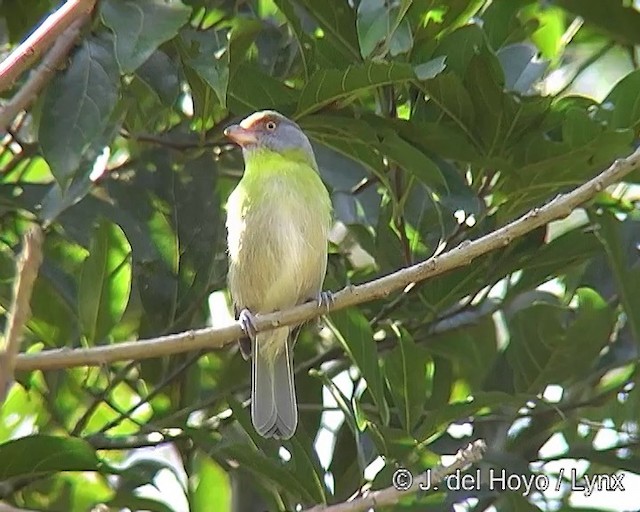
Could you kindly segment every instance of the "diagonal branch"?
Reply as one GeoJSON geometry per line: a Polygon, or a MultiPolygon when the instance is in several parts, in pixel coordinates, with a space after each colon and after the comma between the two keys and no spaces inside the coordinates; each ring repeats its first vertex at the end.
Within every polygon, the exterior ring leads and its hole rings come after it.
{"type": "Polygon", "coordinates": [[[55,42],[54,46],[47,54],[42,62],[25,83],[9,102],[0,109],[0,132],[4,131],[21,111],[26,109],[35,99],[39,93],[54,75],[56,71],[61,65],[71,50],[80,33],[82,27],[88,19],[88,15],[83,15],[73,22],[55,42]]]}
{"type": "Polygon", "coordinates": [[[0,64],[0,92],[10,88],[23,72],[27,70],[43,53],[51,47],[59,36],[76,20],[84,15],[89,14],[93,9],[96,0],[68,0],[60,9],[51,15],[19,46],[0,64]]]}
{"type": "MultiPolygon", "coordinates": [[[[568,216],[574,209],[586,202],[610,185],[616,183],[632,171],[640,168],[640,147],[625,159],[618,159],[608,168],[589,181],[566,194],[558,196],[540,208],[535,208],[516,220],[478,239],[465,242],[445,253],[383,277],[357,286],[350,286],[336,293],[330,310],[341,309],[384,297],[409,285],[469,264],[476,258],[489,252],[507,245],[517,238],[554,220],[568,216]]],[[[78,366],[99,365],[121,360],[139,360],[195,350],[219,348],[241,337],[243,333],[239,323],[223,328],[206,328],[157,338],[89,348],[48,350],[38,353],[20,355],[16,361],[16,370],[47,370],[78,366]]],[[[279,326],[298,324],[319,316],[326,312],[318,309],[315,302],[309,302],[286,311],[257,316],[256,325],[258,332],[273,329],[279,326]]]]}
{"type": "Polygon", "coordinates": [[[469,465],[481,461],[487,446],[483,440],[478,440],[458,451],[453,462],[448,465],[441,464],[414,478],[409,471],[402,468],[396,470],[393,476],[394,486],[371,492],[364,497],[332,505],[318,505],[302,512],[360,512],[376,508],[395,504],[408,495],[420,491],[427,491],[443,481],[447,476],[463,469],[469,465]]]}

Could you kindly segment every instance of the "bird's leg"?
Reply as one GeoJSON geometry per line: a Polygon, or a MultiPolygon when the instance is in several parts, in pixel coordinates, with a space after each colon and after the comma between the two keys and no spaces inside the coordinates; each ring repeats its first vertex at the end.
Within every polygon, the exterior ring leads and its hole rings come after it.
{"type": "Polygon", "coordinates": [[[330,291],[321,291],[318,295],[317,300],[318,304],[318,308],[325,308],[327,312],[332,305],[333,305],[334,301],[334,294],[330,291]]]}
{"type": "Polygon", "coordinates": [[[252,341],[255,339],[257,332],[255,325],[255,316],[246,308],[241,310],[238,316],[238,320],[247,337],[239,339],[239,345],[241,353],[244,359],[248,360],[251,354],[252,341]]]}

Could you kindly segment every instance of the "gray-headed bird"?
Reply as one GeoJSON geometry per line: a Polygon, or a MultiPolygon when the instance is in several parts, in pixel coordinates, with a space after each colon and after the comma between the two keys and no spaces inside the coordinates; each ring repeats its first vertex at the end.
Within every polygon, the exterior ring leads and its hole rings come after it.
{"type": "Polygon", "coordinates": [[[296,123],[273,110],[253,113],[239,124],[228,127],[224,134],[242,147],[245,166],[244,175],[227,202],[227,219],[229,264],[228,283],[235,311],[251,343],[248,347],[246,338],[240,346],[244,356],[252,359],[251,415],[254,428],[262,436],[288,440],[297,428],[298,416],[294,383],[292,351],[297,329],[286,326],[259,333],[255,332],[254,315],[284,310],[311,300],[327,302],[331,296],[321,291],[326,272],[328,235],[331,224],[331,202],[328,192],[319,175],[314,153],[307,137],[296,123]]]}

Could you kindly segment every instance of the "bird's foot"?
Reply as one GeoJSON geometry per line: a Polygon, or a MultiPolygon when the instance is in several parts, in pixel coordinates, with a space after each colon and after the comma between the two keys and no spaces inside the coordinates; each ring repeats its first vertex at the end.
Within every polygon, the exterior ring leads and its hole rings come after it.
{"type": "Polygon", "coordinates": [[[335,299],[334,294],[330,291],[321,291],[318,296],[317,300],[318,304],[318,308],[324,308],[327,312],[333,304],[335,299]]]}
{"type": "Polygon", "coordinates": [[[257,332],[256,326],[255,324],[256,318],[249,310],[245,308],[240,311],[238,318],[238,320],[244,332],[251,340],[255,339],[257,332]]]}

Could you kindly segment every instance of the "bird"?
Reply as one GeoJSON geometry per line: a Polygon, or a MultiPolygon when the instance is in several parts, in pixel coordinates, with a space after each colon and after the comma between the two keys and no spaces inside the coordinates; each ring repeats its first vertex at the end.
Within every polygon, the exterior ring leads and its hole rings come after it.
{"type": "Polygon", "coordinates": [[[251,357],[251,419],[256,432],[266,438],[285,440],[293,436],[299,423],[293,371],[293,348],[299,328],[286,326],[257,333],[255,326],[255,315],[284,310],[308,301],[317,301],[318,307],[329,306],[332,299],[331,293],[322,291],[326,272],[329,233],[332,223],[332,205],[329,192],[321,178],[312,146],[299,125],[276,111],[266,110],[251,114],[239,123],[226,128],[223,134],[241,147],[245,166],[243,175],[227,202],[228,286],[235,314],[246,335],[240,342],[240,350],[245,359],[251,357]]]}

